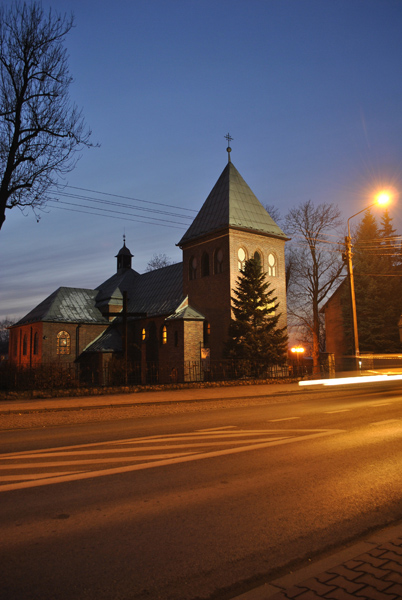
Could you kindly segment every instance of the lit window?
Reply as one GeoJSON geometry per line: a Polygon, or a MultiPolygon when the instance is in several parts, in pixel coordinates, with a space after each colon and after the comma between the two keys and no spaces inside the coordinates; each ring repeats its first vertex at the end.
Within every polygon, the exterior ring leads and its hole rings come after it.
{"type": "Polygon", "coordinates": [[[203,337],[204,345],[207,345],[209,342],[210,337],[211,329],[210,323],[208,321],[204,321],[204,326],[203,337]]]}
{"type": "Polygon", "coordinates": [[[163,326],[162,333],[162,344],[166,344],[167,342],[167,330],[166,326],[163,326]]]}
{"type": "Polygon", "coordinates": [[[243,271],[247,257],[246,252],[243,248],[239,248],[238,253],[238,267],[239,271],[243,271]]]}
{"type": "Polygon", "coordinates": [[[145,341],[146,337],[146,330],[144,327],[142,330],[142,341],[145,341]]]}
{"type": "Polygon", "coordinates": [[[277,262],[276,258],[274,254],[270,253],[268,256],[268,275],[271,276],[277,276],[277,262]]]}
{"type": "Polygon", "coordinates": [[[70,336],[67,331],[62,331],[57,334],[57,354],[70,354],[70,336]]]}

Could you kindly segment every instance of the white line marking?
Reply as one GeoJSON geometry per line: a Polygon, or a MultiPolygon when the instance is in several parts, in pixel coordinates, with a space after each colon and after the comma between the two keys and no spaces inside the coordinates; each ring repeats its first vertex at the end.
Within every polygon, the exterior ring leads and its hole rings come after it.
{"type": "Polygon", "coordinates": [[[269,420],[269,422],[278,422],[285,421],[296,420],[300,418],[301,417],[287,417],[289,418],[285,418],[269,420]]]}
{"type": "MultiPolygon", "coordinates": [[[[63,475],[47,479],[32,481],[26,481],[18,483],[4,485],[0,487],[0,491],[7,491],[52,484],[70,481],[75,481],[93,478],[154,468],[180,463],[187,462],[228,455],[257,450],[273,446],[299,442],[311,439],[316,439],[320,437],[341,433],[344,430],[329,429],[331,430],[319,430],[303,436],[295,437],[289,437],[285,439],[255,442],[247,446],[218,450],[210,452],[188,455],[168,459],[158,460],[151,462],[124,466],[95,471],[81,472],[68,475],[63,475]]],[[[300,430],[303,431],[315,431],[313,430],[300,430]]]]}
{"type": "Polygon", "coordinates": [[[227,425],[229,426],[224,426],[220,427],[203,429],[197,430],[196,431],[200,432],[219,431],[229,429],[234,429],[238,427],[233,425],[227,425]]]}

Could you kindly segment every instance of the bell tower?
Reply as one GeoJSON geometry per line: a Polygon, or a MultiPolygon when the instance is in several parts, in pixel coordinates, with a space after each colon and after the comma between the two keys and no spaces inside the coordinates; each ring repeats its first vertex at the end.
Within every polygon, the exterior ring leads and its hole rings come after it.
{"type": "Polygon", "coordinates": [[[221,359],[232,313],[231,300],[240,273],[246,260],[252,257],[259,258],[263,270],[267,275],[267,281],[275,291],[278,300],[281,317],[278,326],[286,326],[286,298],[284,245],[288,238],[264,208],[235,167],[230,158],[231,149],[229,143],[232,139],[229,134],[225,137],[228,141],[228,162],[215,185],[189,228],[177,245],[183,250],[183,289],[191,306],[205,316],[208,333],[203,342],[210,347],[211,359],[221,359]]]}
{"type": "Polygon", "coordinates": [[[133,256],[130,251],[125,244],[125,235],[123,235],[123,247],[121,248],[116,256],[117,260],[117,272],[123,270],[132,268],[132,258],[133,256]]]}

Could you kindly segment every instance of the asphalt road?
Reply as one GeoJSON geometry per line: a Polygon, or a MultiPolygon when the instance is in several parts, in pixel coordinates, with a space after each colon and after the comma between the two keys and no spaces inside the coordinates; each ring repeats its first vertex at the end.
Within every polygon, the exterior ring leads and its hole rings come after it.
{"type": "Polygon", "coordinates": [[[0,595],[1,599],[104,600],[193,600],[197,598],[230,598],[335,547],[356,539],[368,531],[401,519],[402,499],[400,468],[402,459],[402,389],[360,390],[300,394],[278,403],[267,401],[253,406],[217,408],[142,418],[115,418],[105,411],[105,421],[1,432],[0,483],[0,595]]]}

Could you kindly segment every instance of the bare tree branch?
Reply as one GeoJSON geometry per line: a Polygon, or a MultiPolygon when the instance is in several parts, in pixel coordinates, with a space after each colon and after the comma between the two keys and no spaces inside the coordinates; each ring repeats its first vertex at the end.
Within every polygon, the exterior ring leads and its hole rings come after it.
{"type": "Polygon", "coordinates": [[[285,219],[286,232],[294,236],[288,247],[287,263],[290,267],[290,275],[287,289],[288,299],[288,313],[294,326],[311,332],[312,356],[315,371],[319,370],[319,356],[322,334],[322,320],[320,316],[320,308],[336,285],[342,273],[344,266],[341,259],[340,241],[337,245],[336,238],[330,239],[329,234],[336,233],[342,224],[338,208],[332,204],[321,204],[316,207],[309,201],[304,203],[299,207],[290,210],[285,219]]]}
{"type": "Polygon", "coordinates": [[[90,141],[91,131],[86,128],[81,111],[70,100],[68,90],[72,80],[68,67],[64,40],[74,24],[73,16],[67,17],[54,14],[50,9],[46,15],[39,1],[17,2],[10,9],[0,7],[0,229],[4,222],[6,209],[29,206],[35,209],[44,206],[50,197],[50,188],[57,184],[59,178],[73,169],[79,157],[77,153],[85,147],[94,147],[90,141]]]}

